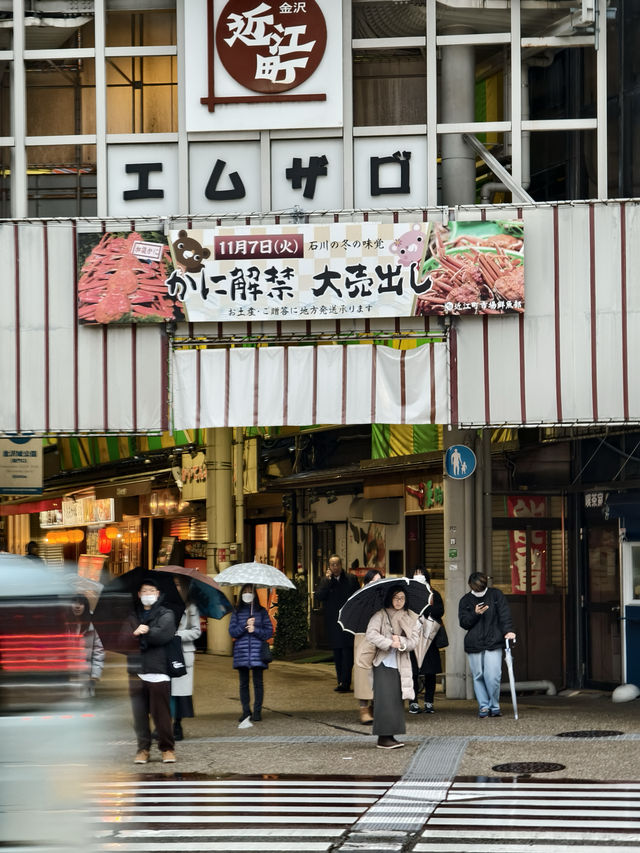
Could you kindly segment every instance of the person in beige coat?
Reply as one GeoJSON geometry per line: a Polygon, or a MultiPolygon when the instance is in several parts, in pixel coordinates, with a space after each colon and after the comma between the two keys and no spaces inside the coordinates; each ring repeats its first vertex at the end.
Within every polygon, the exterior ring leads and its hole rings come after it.
{"type": "Polygon", "coordinates": [[[406,732],[404,712],[404,699],[414,699],[414,692],[410,651],[414,649],[419,639],[420,627],[417,614],[407,609],[405,592],[402,585],[393,585],[387,593],[383,608],[373,615],[368,624],[365,636],[367,641],[377,648],[373,661],[373,682],[374,712],[373,733],[378,735],[377,748],[392,749],[403,747],[404,743],[397,741],[394,735],[406,732]]]}

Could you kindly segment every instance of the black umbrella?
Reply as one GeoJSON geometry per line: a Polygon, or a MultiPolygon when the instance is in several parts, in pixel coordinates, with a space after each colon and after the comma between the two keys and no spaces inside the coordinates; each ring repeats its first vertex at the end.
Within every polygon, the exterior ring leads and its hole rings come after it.
{"type": "Polygon", "coordinates": [[[374,614],[384,607],[384,601],[391,587],[396,586],[400,587],[405,594],[408,609],[419,615],[425,610],[429,603],[430,590],[424,583],[403,577],[404,578],[387,578],[372,582],[356,591],[345,603],[338,614],[338,622],[344,630],[354,634],[366,632],[369,621],[374,614]]]}
{"type": "Polygon", "coordinates": [[[141,567],[137,567],[112,579],[104,586],[92,617],[92,621],[105,648],[115,652],[128,653],[137,649],[123,647],[121,637],[122,628],[131,611],[138,603],[138,590],[146,577],[153,575],[153,581],[161,592],[161,604],[173,611],[177,626],[185,609],[185,605],[171,575],[147,571],[141,567]]]}

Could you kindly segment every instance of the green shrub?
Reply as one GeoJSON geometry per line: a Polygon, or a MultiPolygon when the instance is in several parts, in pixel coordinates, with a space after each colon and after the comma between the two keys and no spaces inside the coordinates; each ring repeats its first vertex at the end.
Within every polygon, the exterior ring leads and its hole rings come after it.
{"type": "Polygon", "coordinates": [[[295,590],[290,589],[278,591],[278,606],[277,625],[274,639],[273,650],[274,657],[280,658],[292,653],[305,649],[308,645],[307,586],[305,579],[301,577],[294,580],[296,586],[295,590]]]}

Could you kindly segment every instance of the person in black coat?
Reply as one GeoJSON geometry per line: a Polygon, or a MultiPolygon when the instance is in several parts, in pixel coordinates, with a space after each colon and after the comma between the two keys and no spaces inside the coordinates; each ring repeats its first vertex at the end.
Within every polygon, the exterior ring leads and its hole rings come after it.
{"type": "MultiPolygon", "coordinates": [[[[427,650],[420,666],[418,666],[415,650],[411,652],[411,659],[414,683],[415,700],[409,704],[409,714],[421,714],[420,706],[418,702],[419,684],[419,676],[423,676],[424,690],[424,713],[434,714],[434,703],[436,683],[436,676],[443,671],[440,652],[434,638],[427,650]]],[[[429,586],[431,581],[429,572],[422,566],[417,566],[412,574],[414,579],[424,581],[431,591],[431,603],[422,614],[423,619],[430,617],[441,624],[444,613],[444,603],[440,594],[429,586]]]]}
{"type": "Polygon", "coordinates": [[[171,689],[167,653],[167,645],[176,632],[176,622],[174,613],[160,603],[160,591],[152,575],[144,579],[138,591],[139,602],[131,612],[122,630],[121,641],[123,649],[127,650],[127,667],[129,675],[129,689],[138,750],[134,762],[140,764],[147,763],[150,754],[151,736],[149,717],[153,720],[158,737],[158,743],[164,764],[175,762],[175,744],[170,707],[171,689]]]}
{"type": "Polygon", "coordinates": [[[342,630],[337,621],[340,609],[350,596],[360,587],[356,577],[345,572],[342,566],[341,558],[334,554],[329,558],[329,567],[324,578],[316,592],[316,600],[323,604],[323,610],[326,634],[333,653],[337,682],[336,692],[350,692],[353,663],[353,635],[342,630]]]}
{"type": "Polygon", "coordinates": [[[514,640],[516,636],[512,629],[511,613],[506,598],[500,590],[489,586],[486,574],[475,572],[468,577],[470,592],[464,595],[459,602],[459,625],[467,631],[464,644],[473,678],[474,690],[479,707],[478,716],[481,718],[502,716],[499,704],[500,685],[502,669],[502,652],[506,639],[514,640]]]}

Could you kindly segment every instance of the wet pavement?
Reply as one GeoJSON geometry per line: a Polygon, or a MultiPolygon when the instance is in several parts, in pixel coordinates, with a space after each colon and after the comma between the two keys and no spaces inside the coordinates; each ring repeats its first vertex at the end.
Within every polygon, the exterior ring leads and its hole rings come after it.
{"type": "MultiPolygon", "coordinates": [[[[640,702],[613,704],[608,694],[593,692],[572,692],[558,696],[528,695],[519,696],[519,719],[514,721],[508,696],[503,696],[503,718],[477,719],[474,701],[448,700],[436,693],[435,714],[406,715],[405,748],[388,752],[377,749],[369,728],[358,723],[357,703],[352,694],[334,693],[333,665],[273,662],[265,676],[265,696],[262,721],[246,729],[238,729],[237,675],[227,657],[197,654],[194,702],[197,717],[183,722],[185,740],[177,744],[177,763],[170,768],[162,765],[157,751],[142,772],[195,772],[211,774],[241,773],[390,776],[403,776],[421,745],[434,751],[439,740],[456,753],[456,767],[446,760],[442,769],[463,776],[495,776],[494,765],[509,763],[544,762],[564,765],[544,777],[602,781],[640,781],[640,702]],[[567,732],[596,732],[603,731],[623,733],[606,737],[558,737],[567,732]]],[[[107,769],[120,773],[138,773],[141,767],[132,764],[135,748],[127,697],[111,714],[110,742],[102,752],[107,769]]],[[[118,683],[118,668],[109,671],[111,683],[118,683]]]]}

